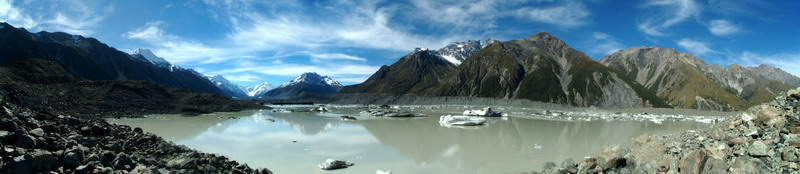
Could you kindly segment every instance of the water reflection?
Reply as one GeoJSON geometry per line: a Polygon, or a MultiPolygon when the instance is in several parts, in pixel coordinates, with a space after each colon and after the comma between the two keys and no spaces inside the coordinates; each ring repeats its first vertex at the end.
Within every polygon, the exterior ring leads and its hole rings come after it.
{"type": "MultiPolygon", "coordinates": [[[[312,136],[332,129],[338,127],[341,122],[339,118],[332,114],[328,113],[312,113],[269,113],[269,117],[273,118],[279,122],[284,124],[289,125],[299,132],[305,135],[310,135],[312,136]]],[[[253,116],[256,117],[265,117],[259,119],[266,119],[267,114],[263,113],[258,113],[253,116]]]]}
{"type": "Polygon", "coordinates": [[[373,173],[377,170],[392,170],[398,173],[511,173],[538,170],[545,161],[558,161],[568,158],[579,158],[595,153],[603,144],[615,144],[630,145],[630,139],[641,134],[665,134],[700,128],[703,124],[684,122],[667,122],[657,125],[647,122],[617,121],[571,122],[530,119],[517,117],[499,118],[488,118],[487,124],[471,129],[445,128],[438,124],[439,115],[443,115],[446,111],[431,111],[426,118],[389,119],[368,117],[358,117],[358,121],[340,121],[339,116],[343,114],[356,115],[357,110],[338,110],[337,113],[273,113],[269,111],[251,111],[225,115],[220,114],[195,117],[186,117],[163,115],[140,119],[112,119],[108,121],[142,128],[179,143],[205,152],[222,154],[251,166],[269,168],[277,173],[373,173]],[[323,172],[313,167],[328,158],[336,158],[355,162],[356,166],[343,170],[323,172]],[[225,119],[231,116],[240,119],[225,119]],[[272,123],[268,119],[277,120],[272,123]],[[535,144],[542,145],[538,149],[535,144]]]}

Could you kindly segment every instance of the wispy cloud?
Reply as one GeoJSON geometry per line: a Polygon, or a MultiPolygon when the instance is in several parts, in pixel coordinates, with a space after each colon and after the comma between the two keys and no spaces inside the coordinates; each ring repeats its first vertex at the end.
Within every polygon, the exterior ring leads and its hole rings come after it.
{"type": "Polygon", "coordinates": [[[361,57],[355,56],[339,53],[307,53],[311,58],[319,60],[321,59],[330,60],[340,59],[345,60],[365,61],[368,59],[366,59],[361,57]]]}
{"type": "Polygon", "coordinates": [[[687,38],[682,39],[676,42],[678,46],[679,46],[695,54],[700,55],[708,53],[712,53],[717,52],[708,47],[706,43],[687,38]]]}
{"type": "Polygon", "coordinates": [[[228,79],[228,80],[236,83],[237,82],[241,83],[242,82],[254,82],[258,80],[260,80],[262,79],[258,76],[246,73],[244,74],[224,74],[225,78],[228,79]]]}
{"type": "Polygon", "coordinates": [[[159,21],[147,22],[144,26],[133,30],[126,33],[127,38],[141,40],[149,43],[154,46],[153,51],[158,55],[173,63],[199,63],[214,63],[242,56],[240,53],[229,49],[209,47],[204,44],[197,41],[189,40],[166,32],[163,28],[165,22],[159,21]]]}
{"type": "Polygon", "coordinates": [[[12,0],[0,0],[0,21],[7,22],[13,25],[26,28],[30,30],[59,31],[75,34],[86,35],[92,34],[99,23],[103,21],[107,15],[115,11],[115,6],[111,5],[105,6],[98,4],[93,4],[90,2],[66,0],[36,0],[22,1],[26,6],[19,6],[12,0]]]}
{"type": "Polygon", "coordinates": [[[586,45],[590,45],[588,52],[591,54],[599,55],[603,56],[611,54],[620,50],[625,49],[625,46],[618,41],[617,39],[612,36],[605,33],[599,32],[594,32],[588,40],[586,45]]]}
{"type": "Polygon", "coordinates": [[[412,17],[417,21],[432,24],[440,27],[451,28],[455,30],[474,29],[484,29],[497,27],[495,23],[502,18],[518,18],[524,21],[532,21],[556,25],[562,27],[572,27],[582,25],[588,23],[586,20],[590,13],[580,2],[556,2],[548,0],[522,1],[480,0],[443,0],[439,1],[417,0],[412,0],[410,9],[407,15],[412,17]],[[546,7],[527,7],[520,4],[533,3],[546,7]]]}
{"type": "Polygon", "coordinates": [[[701,11],[701,7],[693,0],[650,0],[644,5],[649,11],[653,11],[657,13],[646,18],[637,24],[639,30],[649,35],[656,36],[662,36],[667,35],[661,31],[685,21],[691,17],[699,15],[701,11]]]}
{"type": "Polygon", "coordinates": [[[708,28],[709,31],[713,34],[717,36],[722,36],[734,34],[740,31],[739,26],[736,25],[727,20],[717,19],[719,20],[713,20],[709,23],[708,28]]]}
{"type": "Polygon", "coordinates": [[[540,22],[545,23],[566,27],[570,27],[582,25],[587,23],[586,18],[590,15],[588,11],[582,4],[575,2],[564,5],[546,8],[530,8],[530,7],[518,9],[516,12],[518,17],[540,22]]]}

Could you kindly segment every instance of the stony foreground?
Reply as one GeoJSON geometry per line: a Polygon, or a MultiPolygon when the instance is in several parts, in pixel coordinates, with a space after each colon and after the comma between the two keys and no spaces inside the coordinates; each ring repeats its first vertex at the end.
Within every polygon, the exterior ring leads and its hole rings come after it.
{"type": "Polygon", "coordinates": [[[81,119],[73,117],[33,111],[0,101],[0,173],[56,173],[272,173],[266,169],[257,170],[218,155],[202,153],[167,141],[153,134],[144,132],[139,128],[132,128],[122,125],[110,124],[101,119],[81,119]]]}
{"type": "Polygon", "coordinates": [[[593,157],[588,157],[576,163],[571,160],[567,160],[558,165],[552,162],[545,164],[545,170],[540,173],[713,173],[800,173],[800,157],[800,103],[800,87],[776,98],[772,102],[753,107],[741,115],[713,125],[709,128],[704,130],[691,130],[677,135],[657,136],[643,135],[635,139],[634,148],[626,149],[615,146],[605,146],[600,153],[593,157]]]}

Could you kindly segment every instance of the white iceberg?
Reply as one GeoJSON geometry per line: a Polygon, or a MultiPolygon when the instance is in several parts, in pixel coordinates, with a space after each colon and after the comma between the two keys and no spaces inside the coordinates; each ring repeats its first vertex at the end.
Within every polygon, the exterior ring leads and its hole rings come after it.
{"type": "Polygon", "coordinates": [[[475,126],[482,125],[486,122],[485,118],[469,116],[463,116],[445,115],[447,116],[442,116],[439,121],[440,125],[448,127],[451,126],[475,126]]]}
{"type": "Polygon", "coordinates": [[[503,116],[501,112],[498,112],[488,107],[486,108],[485,108],[477,110],[467,110],[463,112],[463,115],[468,116],[487,116],[496,117],[503,116]]]}

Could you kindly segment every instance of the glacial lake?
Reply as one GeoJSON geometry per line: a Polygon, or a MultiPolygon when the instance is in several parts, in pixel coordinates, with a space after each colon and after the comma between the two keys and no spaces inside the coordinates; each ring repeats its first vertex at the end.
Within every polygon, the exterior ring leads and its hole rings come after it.
{"type": "MultiPolygon", "coordinates": [[[[444,109],[416,108],[414,112],[427,114],[429,117],[403,118],[389,118],[362,116],[357,113],[367,108],[347,107],[337,107],[326,113],[304,112],[278,113],[267,110],[255,110],[232,113],[218,113],[189,117],[177,115],[149,115],[145,118],[108,119],[113,123],[138,127],[179,144],[208,153],[220,154],[253,167],[266,167],[276,173],[374,173],[378,170],[390,170],[397,174],[420,173],[521,173],[541,170],[544,163],[550,161],[559,164],[568,157],[578,162],[586,156],[595,155],[603,145],[616,144],[626,147],[632,146],[632,139],[642,134],[659,135],[677,133],[710,126],[709,124],[687,121],[665,121],[661,124],[645,121],[571,121],[536,118],[530,116],[510,114],[506,117],[488,117],[486,125],[466,128],[449,128],[440,126],[438,120],[441,115],[462,113],[464,109],[444,109]],[[330,171],[320,170],[315,166],[329,158],[355,162],[355,167],[330,171]],[[340,121],[341,115],[353,115],[358,121],[340,121]]],[[[304,110],[300,107],[287,107],[291,109],[304,110]]]]}

